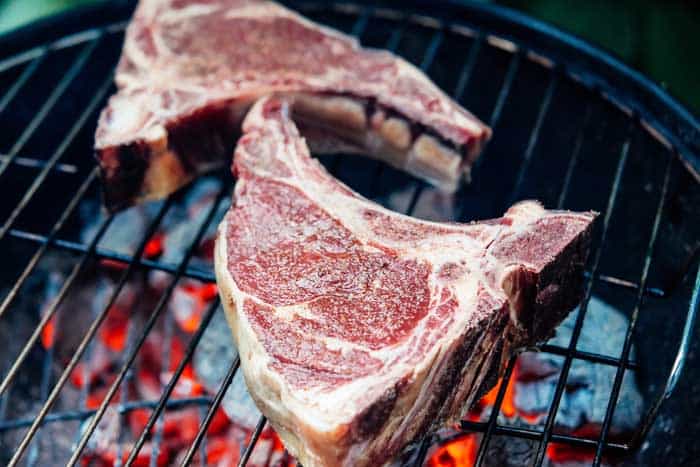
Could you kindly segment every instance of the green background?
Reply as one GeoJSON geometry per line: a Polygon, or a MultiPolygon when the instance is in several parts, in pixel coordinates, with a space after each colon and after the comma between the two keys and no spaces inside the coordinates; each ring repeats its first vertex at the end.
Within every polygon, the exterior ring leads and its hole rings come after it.
{"type": "MultiPolygon", "coordinates": [[[[659,83],[682,101],[697,114],[700,109],[700,1],[684,0],[497,0],[496,2],[528,13],[578,35],[614,53],[635,68],[642,71],[659,83]]],[[[4,32],[35,19],[78,5],[89,3],[95,0],[0,0],[0,33],[4,32]]]]}

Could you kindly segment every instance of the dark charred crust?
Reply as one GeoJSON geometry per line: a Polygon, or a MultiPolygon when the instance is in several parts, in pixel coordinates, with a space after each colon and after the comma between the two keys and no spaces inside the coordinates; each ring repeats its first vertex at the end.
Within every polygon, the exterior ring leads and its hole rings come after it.
{"type": "MultiPolygon", "coordinates": [[[[181,169],[176,173],[165,173],[163,177],[170,177],[169,184],[173,187],[181,187],[195,177],[211,170],[223,167],[230,162],[234,147],[240,135],[240,117],[233,112],[229,103],[204,108],[172,122],[167,129],[167,149],[179,162],[181,169]]],[[[103,181],[104,204],[110,212],[115,212],[135,204],[152,194],[148,192],[150,187],[144,186],[147,173],[163,150],[158,148],[159,142],[138,141],[130,144],[98,150],[96,154],[100,167],[103,181]]]]}
{"type": "Polygon", "coordinates": [[[145,142],[135,142],[131,144],[103,149],[96,151],[96,157],[99,163],[101,176],[103,181],[102,188],[104,204],[110,212],[114,212],[134,204],[139,197],[150,158],[151,149],[145,142]]]}
{"type": "Polygon", "coordinates": [[[171,151],[178,156],[185,170],[197,172],[203,167],[224,166],[233,153],[235,144],[240,136],[240,122],[236,117],[231,115],[230,104],[205,107],[189,115],[174,122],[168,126],[168,146],[171,151]]]}
{"type": "MultiPolygon", "coordinates": [[[[476,403],[496,385],[501,374],[505,371],[505,367],[501,362],[511,357],[508,355],[504,354],[504,340],[500,339],[496,345],[497,346],[493,356],[490,360],[490,362],[496,362],[490,365],[484,378],[478,389],[477,389],[473,398],[474,403],[476,403]]],[[[483,367],[485,362],[481,362],[483,367]]],[[[481,367],[477,373],[480,373],[481,367]]]]}
{"type": "Polygon", "coordinates": [[[540,272],[537,287],[537,294],[533,302],[533,315],[529,331],[531,343],[539,342],[551,336],[554,329],[581,300],[584,286],[584,270],[590,248],[591,234],[593,223],[590,223],[586,229],[578,235],[574,241],[570,242],[554,261],[550,263],[540,272]]]}
{"type": "Polygon", "coordinates": [[[408,382],[406,378],[397,382],[394,386],[390,388],[377,400],[358,415],[357,420],[353,425],[351,432],[350,440],[355,441],[369,438],[380,432],[382,427],[388,419],[395,406],[396,402],[407,386],[408,382]]]}
{"type": "MultiPolygon", "coordinates": [[[[431,402],[429,413],[438,413],[440,408],[448,397],[451,391],[455,389],[455,385],[459,383],[463,369],[474,350],[479,340],[473,331],[480,329],[480,326],[476,326],[470,333],[464,336],[458,347],[454,350],[441,378],[436,385],[435,395],[431,402]]],[[[423,432],[432,425],[434,420],[428,419],[424,422],[423,432]]],[[[419,436],[423,433],[418,433],[419,436]]]]}
{"type": "Polygon", "coordinates": [[[490,320],[476,327],[477,331],[484,334],[483,338],[475,337],[478,345],[469,353],[481,352],[476,362],[476,367],[473,373],[473,379],[465,381],[462,374],[456,384],[463,385],[467,384],[471,386],[470,390],[462,400],[455,400],[459,389],[455,388],[454,392],[448,396],[440,417],[433,422],[433,428],[443,425],[445,421],[456,415],[454,412],[455,404],[463,406],[471,396],[472,405],[496,383],[494,379],[488,388],[484,381],[480,386],[486,389],[480,394],[481,388],[475,388],[476,380],[482,372],[485,365],[488,365],[487,373],[492,372],[499,374],[502,370],[502,366],[498,356],[503,352],[507,338],[509,319],[507,311],[503,308],[492,316],[490,320]],[[496,346],[493,356],[488,356],[491,346],[496,346]]]}

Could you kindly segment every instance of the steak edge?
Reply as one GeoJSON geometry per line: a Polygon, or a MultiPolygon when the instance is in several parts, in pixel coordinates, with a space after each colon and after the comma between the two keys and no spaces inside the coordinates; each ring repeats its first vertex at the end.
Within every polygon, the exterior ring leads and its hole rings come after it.
{"type": "Polygon", "coordinates": [[[294,115],[314,151],[362,153],[381,159],[426,180],[447,191],[455,191],[485,142],[491,130],[445,95],[420,70],[388,52],[361,48],[355,39],[312,22],[278,4],[263,0],[141,0],[127,29],[122,54],[115,77],[118,90],[102,112],[96,133],[96,155],[101,168],[106,207],[113,211],[144,200],[164,197],[203,172],[227,165],[245,113],[257,98],[272,94],[285,94],[294,104],[294,115]]]}
{"type": "Polygon", "coordinates": [[[287,449],[305,466],[371,466],[391,461],[410,441],[451,421],[458,421],[477,396],[494,383],[494,376],[516,349],[544,340],[581,298],[583,275],[595,212],[548,211],[532,200],[516,204],[500,219],[464,224],[427,222],[392,212],[358,195],[327,172],[311,155],[291,118],[289,105],[275,97],[260,100],[247,115],[234,157],[233,170],[238,179],[231,208],[219,227],[215,256],[216,274],[223,305],[238,348],[246,383],[255,402],[283,440],[287,449]]]}

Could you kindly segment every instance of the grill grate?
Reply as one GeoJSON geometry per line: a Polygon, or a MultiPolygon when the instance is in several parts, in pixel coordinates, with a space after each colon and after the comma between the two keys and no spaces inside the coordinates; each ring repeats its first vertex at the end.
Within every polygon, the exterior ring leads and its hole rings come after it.
{"type": "MultiPolygon", "coordinates": [[[[589,267],[584,300],[577,313],[574,331],[568,346],[542,345],[539,350],[563,357],[564,365],[542,430],[501,424],[498,417],[517,359],[511,359],[500,383],[493,411],[486,422],[462,421],[463,431],[484,433],[475,462],[481,466],[494,436],[510,436],[537,442],[535,465],[542,465],[550,442],[595,448],[595,465],[599,465],[605,452],[633,452],[648,432],[663,401],[673,392],[688,352],[690,336],[700,300],[700,269],[695,282],[690,278],[700,250],[696,247],[668,272],[654,272],[671,261],[659,246],[661,226],[669,224],[667,206],[684,178],[698,187],[697,125],[692,116],[639,78],[601,54],[587,61],[591,48],[540,24],[523,25],[524,19],[508,11],[488,6],[457,6],[446,2],[429,15],[422,9],[398,11],[371,4],[333,5],[306,3],[297,5],[307,16],[357,35],[364,43],[398,52],[422,68],[455,97],[494,128],[496,136],[474,168],[474,182],[453,200],[451,218],[463,220],[496,216],[516,200],[533,196],[559,208],[602,210],[603,217],[589,267]],[[630,354],[635,329],[647,299],[670,299],[682,300],[687,311],[680,346],[668,378],[634,438],[625,442],[610,441],[610,426],[626,372],[641,369],[630,354]],[[617,369],[600,436],[593,438],[555,432],[555,421],[571,365],[579,359],[617,369]],[[577,345],[592,294],[601,287],[633,298],[629,324],[619,358],[582,350],[577,345]],[[645,90],[644,100],[633,98],[609,84],[609,69],[645,90]],[[610,244],[623,248],[628,259],[620,263],[610,244]],[[662,115],[649,94],[665,103],[662,115]],[[636,230],[641,232],[626,244],[620,240],[636,230]],[[645,195],[635,197],[643,180],[645,195]],[[561,50],[577,54],[568,58],[561,50]]],[[[70,239],[82,201],[96,197],[98,174],[89,157],[96,116],[112,87],[112,70],[118,55],[124,24],[115,22],[39,46],[0,60],[0,121],[9,123],[4,136],[0,136],[0,175],[8,202],[1,207],[0,246],[11,255],[13,244],[36,247],[28,260],[7,273],[9,285],[0,305],[0,319],[6,317],[48,251],[67,251],[79,258],[20,352],[1,364],[0,434],[26,429],[8,461],[14,466],[24,457],[31,465],[37,460],[43,426],[68,421],[87,421],[78,433],[70,464],[78,464],[90,438],[123,382],[134,377],[136,355],[169,301],[178,282],[184,277],[214,283],[213,272],[188,264],[208,228],[217,222],[218,203],[230,196],[232,181],[223,173],[219,178],[221,188],[178,265],[142,257],[144,250],[178,196],[162,202],[133,254],[128,255],[99,246],[115,217],[103,218],[89,243],[70,239]],[[129,328],[128,342],[118,374],[99,408],[84,410],[85,393],[78,410],[52,410],[75,367],[90,352],[91,342],[129,279],[142,269],[166,272],[169,283],[142,329],[129,328]],[[29,364],[42,332],[90,263],[101,258],[125,265],[105,307],[97,314],[56,382],[52,381],[53,351],[44,352],[42,377],[38,385],[40,408],[31,418],[5,419],[13,387],[29,364]],[[61,76],[51,75],[50,60],[61,62],[61,76]],[[61,213],[50,223],[50,212],[61,213]]],[[[159,400],[127,401],[122,390],[117,407],[120,416],[144,407],[153,410],[126,463],[130,466],[155,426],[151,462],[156,462],[165,412],[187,406],[201,407],[201,424],[182,464],[206,458],[206,433],[240,365],[236,357],[215,397],[170,398],[173,391],[219,304],[210,305],[159,400]]],[[[332,172],[361,192],[397,211],[418,215],[433,189],[380,163],[336,157],[325,161],[332,172]],[[398,186],[404,195],[392,198],[398,186]]],[[[266,424],[265,417],[260,419],[239,463],[245,466],[266,424]]],[[[422,463],[433,440],[426,438],[420,444],[413,462],[422,463]]],[[[127,17],[122,10],[114,21],[127,17]]]]}

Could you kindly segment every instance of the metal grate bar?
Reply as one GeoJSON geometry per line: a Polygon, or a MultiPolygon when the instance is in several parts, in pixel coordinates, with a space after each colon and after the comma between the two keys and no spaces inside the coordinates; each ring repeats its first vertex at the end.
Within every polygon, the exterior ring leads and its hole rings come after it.
{"type": "MultiPolygon", "coordinates": [[[[102,248],[97,247],[94,252],[94,256],[100,259],[112,261],[118,263],[122,263],[125,267],[133,261],[135,267],[156,270],[171,273],[175,273],[178,266],[170,263],[165,263],[145,258],[135,258],[131,255],[116,252],[110,249],[102,248]]],[[[10,236],[16,238],[41,244],[49,244],[59,249],[76,253],[86,253],[88,249],[84,244],[67,240],[59,239],[50,240],[45,236],[17,229],[12,229],[8,232],[10,236]]],[[[210,283],[215,283],[215,275],[210,271],[206,271],[193,267],[189,267],[182,276],[210,283]]]]}
{"type": "Polygon", "coordinates": [[[524,52],[520,48],[512,56],[500,91],[489,121],[489,125],[494,128],[498,122],[506,101],[510,93],[514,79],[519,69],[524,52]]]}
{"type": "Polygon", "coordinates": [[[350,34],[355,37],[360,38],[366,29],[370,18],[372,15],[372,8],[366,8],[363,12],[358,18],[358,19],[353,26],[350,34]]]}
{"type": "MultiPolygon", "coordinates": [[[[204,436],[201,443],[199,447],[199,454],[201,461],[201,465],[206,465],[207,463],[208,441],[207,436],[204,436]]],[[[206,415],[207,411],[206,407],[199,407],[198,414],[198,420],[203,420],[206,415]]]]}
{"type": "MultiPolygon", "coordinates": [[[[0,154],[0,162],[5,162],[7,159],[11,165],[12,164],[22,167],[31,168],[42,168],[47,165],[46,161],[35,158],[27,157],[15,157],[14,160],[9,160],[10,159],[8,155],[0,154]]],[[[53,166],[51,170],[58,172],[69,174],[73,174],[77,173],[78,169],[75,165],[58,163],[53,166]]]]}
{"type": "Polygon", "coordinates": [[[66,36],[49,43],[35,47],[17,55],[1,60],[0,61],[0,73],[4,72],[12,67],[20,65],[36,58],[46,51],[54,51],[72,47],[95,39],[104,32],[110,33],[120,32],[124,30],[126,25],[124,22],[118,22],[106,26],[103,28],[93,28],[66,36]]]}
{"type": "MultiPolygon", "coordinates": [[[[592,276],[595,277],[600,261],[605,243],[612,214],[619,191],[623,172],[627,162],[630,144],[630,127],[627,136],[622,148],[604,217],[600,244],[595,254],[592,270],[592,276]]],[[[546,447],[552,436],[556,416],[566,383],[571,365],[573,361],[572,353],[566,356],[562,367],[552,403],[546,419],[544,435],[538,447],[535,459],[535,465],[540,466],[544,462],[546,447]]],[[[583,324],[588,305],[592,294],[594,280],[589,280],[579,310],[569,346],[569,351],[575,351],[583,324]]]]}
{"type": "MultiPolygon", "coordinates": [[[[199,429],[196,436],[182,461],[181,466],[184,467],[191,463],[197,449],[204,439],[207,431],[223,399],[235,376],[240,364],[240,360],[237,355],[229,368],[227,373],[215,396],[199,429]]],[[[205,458],[200,462],[205,465],[205,458]]]]}
{"type": "Polygon", "coordinates": [[[456,102],[460,102],[463,98],[465,92],[474,70],[475,64],[484,42],[484,36],[482,32],[478,31],[473,43],[472,43],[466,60],[460,74],[457,85],[456,85],[452,95],[456,102]]]}
{"type": "Polygon", "coordinates": [[[0,100],[0,114],[4,111],[7,106],[31,77],[32,77],[47,55],[47,50],[43,49],[37,57],[32,60],[30,64],[26,66],[26,67],[12,85],[5,93],[0,100]]]}
{"type": "MultiPolygon", "coordinates": [[[[4,393],[5,394],[0,394],[0,427],[5,421],[5,417],[7,412],[7,408],[11,393],[11,391],[9,390],[4,393]]],[[[1,378],[5,372],[3,371],[0,375],[1,378]]]]}
{"type": "Polygon", "coordinates": [[[35,59],[51,48],[51,47],[45,45],[39,46],[33,48],[14,56],[0,60],[0,73],[3,73],[12,68],[18,66],[35,59]]]}
{"type": "MultiPolygon", "coordinates": [[[[71,373],[83,355],[97,330],[106,317],[109,310],[116,300],[119,294],[125,285],[134,267],[135,258],[123,273],[107,304],[100,315],[95,319],[79,344],[63,371],[49,396],[17,448],[10,462],[10,466],[17,465],[28,444],[39,428],[43,420],[54,403],[64,385],[68,380],[71,373]]],[[[149,239],[153,234],[172,203],[172,198],[169,198],[161,207],[155,218],[149,226],[147,232],[138,248],[134,258],[140,257],[149,239]]],[[[92,242],[97,243],[101,235],[99,231],[92,242]]],[[[75,281],[77,275],[72,277],[71,286],[75,281]]]]}
{"type": "MultiPolygon", "coordinates": [[[[609,285],[621,287],[634,290],[639,290],[640,285],[631,281],[603,274],[599,274],[595,279],[597,281],[604,282],[609,285]]],[[[662,289],[654,287],[644,287],[644,294],[646,295],[663,298],[669,296],[675,288],[673,285],[665,289],[662,289]]],[[[584,271],[584,277],[589,278],[591,277],[590,272],[584,271]]],[[[685,274],[682,275],[684,278],[685,274]]]]}
{"type": "Polygon", "coordinates": [[[19,152],[24,146],[48,115],[51,110],[61,97],[68,87],[88,62],[88,59],[99,44],[102,37],[101,35],[94,39],[84,48],[45,102],[27,126],[10,150],[7,158],[0,165],[0,176],[2,176],[10,164],[17,156],[19,152]]]}
{"type": "Polygon", "coordinates": [[[165,308],[171,295],[180,279],[190,260],[212,221],[222,200],[228,191],[224,184],[206,215],[204,220],[189,246],[179,265],[178,270],[165,290],[136,341],[134,348],[126,357],[115,380],[111,385],[100,406],[84,432],[68,464],[72,466],[77,463],[90,438],[102,417],[127,372],[135,360],[138,352],[142,346],[161,313],[165,308]]]}
{"type": "Polygon", "coordinates": [[[51,170],[62,156],[77,135],[85,125],[89,117],[96,111],[97,107],[104,99],[111,86],[112,78],[111,74],[102,84],[92,98],[88,105],[78,118],[68,133],[59,145],[56,150],[42,170],[35,178],[21,199],[0,229],[0,241],[4,237],[17,218],[37,192],[45,180],[51,170]]]}
{"type": "Polygon", "coordinates": [[[592,114],[592,107],[590,101],[587,100],[585,104],[585,108],[583,121],[580,127],[574,143],[574,148],[568,164],[567,169],[557,205],[557,209],[563,209],[564,203],[568,195],[571,182],[573,178],[573,174],[577,165],[586,132],[589,126],[592,114]]]}
{"type": "MultiPolygon", "coordinates": [[[[624,363],[628,360],[632,345],[632,338],[638,319],[644,296],[643,291],[647,281],[663,212],[666,204],[673,157],[673,153],[669,151],[666,169],[661,193],[658,204],[651,234],[647,247],[640,282],[641,286],[636,298],[634,308],[629,322],[621,355],[621,359],[624,363]]],[[[616,404],[620,393],[622,382],[625,372],[625,366],[619,366],[616,372],[611,394],[603,421],[599,442],[597,447],[593,465],[598,467],[602,459],[603,450],[607,438],[616,404]]]]}
{"type": "Polygon", "coordinates": [[[261,434],[267,421],[266,416],[261,416],[255,429],[251,436],[251,439],[242,455],[240,460],[237,467],[242,467],[246,466],[248,461],[261,434]]]}
{"type": "Polygon", "coordinates": [[[626,367],[627,369],[638,370],[640,367],[638,363],[631,361],[623,362],[617,358],[595,353],[578,350],[571,352],[566,348],[550,344],[544,344],[537,347],[539,351],[552,354],[565,356],[570,353],[574,359],[583,360],[595,363],[618,367],[622,365],[626,367]]]}
{"type": "Polygon", "coordinates": [[[534,150],[539,140],[539,137],[543,123],[551,105],[551,102],[557,86],[560,76],[559,70],[555,69],[550,76],[550,80],[538,113],[535,125],[532,130],[523,157],[511,195],[510,195],[504,210],[516,202],[522,188],[526,173],[533,155],[534,150]]]}
{"type": "MultiPolygon", "coordinates": [[[[543,431],[531,428],[519,427],[512,426],[496,425],[494,431],[493,435],[499,435],[540,441],[544,435],[543,431]]],[[[595,447],[598,441],[596,440],[563,434],[552,434],[550,441],[574,446],[587,447],[595,447]]],[[[487,427],[487,422],[478,422],[463,420],[460,423],[460,429],[469,432],[484,432],[487,427]]],[[[606,445],[609,449],[617,451],[621,453],[625,452],[629,452],[631,448],[628,444],[610,442],[606,445]]]]}
{"type": "MultiPolygon", "coordinates": [[[[493,130],[500,119],[501,114],[511,90],[516,74],[517,75],[524,52],[519,48],[511,57],[509,65],[501,88],[489,120],[489,125],[493,130]]],[[[482,156],[478,158],[475,164],[479,164],[479,160],[483,160],[486,147],[482,148],[482,156]]]]}
{"type": "MultiPolygon", "coordinates": [[[[42,426],[48,424],[65,421],[84,420],[94,415],[98,409],[85,409],[81,410],[64,411],[48,414],[41,423],[42,426]]],[[[176,410],[194,405],[199,406],[209,405],[213,400],[208,397],[199,396],[195,397],[171,400],[166,403],[166,409],[176,410]]],[[[152,409],[156,407],[159,401],[154,400],[149,400],[147,401],[133,401],[120,404],[117,408],[118,413],[123,414],[140,409],[152,409]]],[[[33,418],[28,418],[5,421],[0,421],[0,432],[14,430],[31,426],[35,419],[33,418]]]]}
{"type": "Polygon", "coordinates": [[[151,429],[162,412],[182,373],[194,354],[195,349],[202,337],[219,305],[219,301],[217,298],[209,307],[204,316],[196,332],[192,337],[190,341],[183,357],[169,381],[160,398],[157,405],[151,414],[145,426],[131,452],[125,465],[130,466],[136,459],[136,457],[143,446],[149,434],[151,429]]]}
{"type": "Polygon", "coordinates": [[[434,33],[432,37],[429,45],[425,53],[422,61],[420,65],[421,70],[425,72],[429,69],[432,64],[441,45],[444,40],[444,32],[441,30],[439,30],[434,33]]]}
{"type": "Polygon", "coordinates": [[[94,169],[88,176],[79,188],[69,203],[65,211],[54,225],[46,238],[46,242],[42,243],[10,290],[5,297],[0,305],[0,318],[2,317],[24,284],[27,279],[47,250],[50,244],[58,233],[63,227],[75,210],[91,185],[97,178],[98,170],[94,169]]]}

